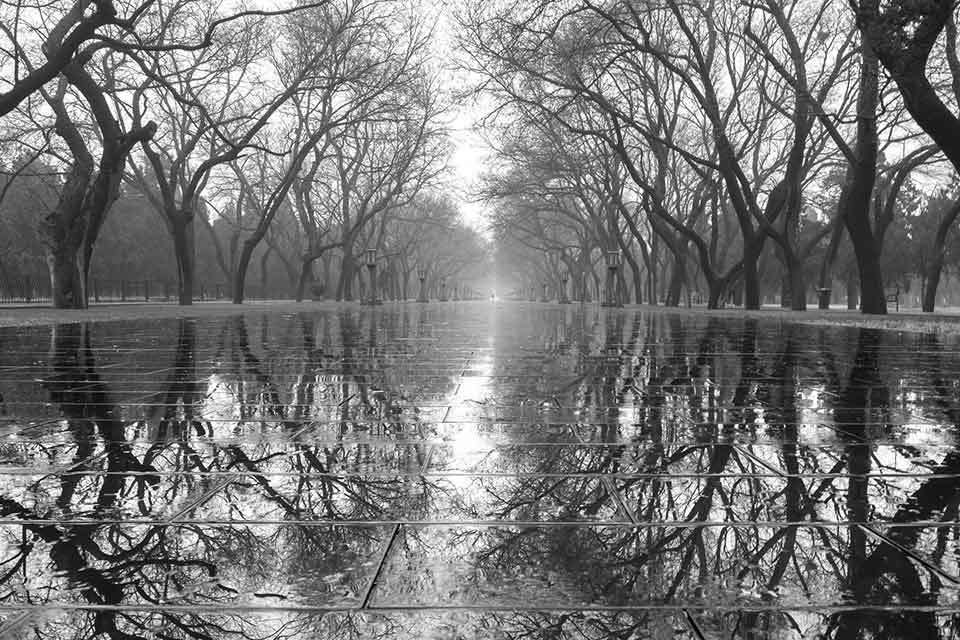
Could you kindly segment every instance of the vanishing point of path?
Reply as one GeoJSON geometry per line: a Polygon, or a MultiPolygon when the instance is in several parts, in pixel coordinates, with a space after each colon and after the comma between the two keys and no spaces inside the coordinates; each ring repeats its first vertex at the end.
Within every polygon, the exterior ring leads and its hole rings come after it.
{"type": "Polygon", "coordinates": [[[782,319],[516,303],[463,302],[438,305],[333,306],[294,314],[260,309],[233,315],[0,328],[0,638],[97,639],[604,638],[955,638],[960,627],[960,338],[955,336],[790,323],[782,319]]]}

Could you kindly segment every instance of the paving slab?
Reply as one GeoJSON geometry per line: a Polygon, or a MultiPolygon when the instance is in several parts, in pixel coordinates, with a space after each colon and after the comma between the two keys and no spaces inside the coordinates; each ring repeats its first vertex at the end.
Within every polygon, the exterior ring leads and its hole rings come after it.
{"type": "Polygon", "coordinates": [[[90,321],[0,327],[0,638],[88,639],[111,638],[309,639],[378,638],[957,638],[960,586],[960,335],[791,322],[787,316],[690,313],[483,301],[420,305],[210,308],[189,318],[168,308],[147,319],[125,309],[90,321]]]}

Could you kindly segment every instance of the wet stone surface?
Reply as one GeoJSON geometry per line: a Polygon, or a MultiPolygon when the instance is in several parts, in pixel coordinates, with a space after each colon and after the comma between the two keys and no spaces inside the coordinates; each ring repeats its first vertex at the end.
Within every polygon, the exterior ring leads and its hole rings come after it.
{"type": "Polygon", "coordinates": [[[256,314],[217,319],[120,322],[0,330],[0,637],[57,639],[128,638],[691,638],[956,638],[960,618],[960,343],[930,335],[796,325],[772,321],[516,304],[459,303],[331,310],[302,315],[256,314]]]}

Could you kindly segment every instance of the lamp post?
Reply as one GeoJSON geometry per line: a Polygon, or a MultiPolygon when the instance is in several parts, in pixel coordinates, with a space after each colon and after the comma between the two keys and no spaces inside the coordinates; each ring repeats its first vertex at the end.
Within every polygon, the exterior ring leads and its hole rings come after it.
{"type": "Polygon", "coordinates": [[[427,303],[428,301],[425,282],[427,274],[426,268],[420,265],[417,269],[417,275],[419,282],[420,289],[419,290],[419,295],[417,299],[417,303],[427,303]]]}
{"type": "Polygon", "coordinates": [[[567,285],[569,278],[569,274],[567,270],[563,269],[560,274],[560,280],[561,288],[560,286],[559,298],[558,302],[561,304],[569,304],[570,300],[567,295],[567,285]]]}
{"type": "MultiPolygon", "coordinates": [[[[582,272],[579,278],[573,273],[568,271],[566,275],[571,280],[572,294],[566,301],[579,300],[582,304],[584,301],[584,293],[580,284],[584,281],[582,272]]],[[[579,245],[572,244],[566,246],[565,249],[570,251],[571,258],[578,271],[582,271],[580,268],[580,264],[582,249],[579,245]]]]}
{"type": "Polygon", "coordinates": [[[601,306],[612,307],[619,307],[623,306],[619,298],[619,294],[617,284],[617,272],[621,264],[622,257],[620,251],[615,249],[610,249],[605,252],[606,263],[607,267],[607,277],[605,294],[605,298],[601,306]]]}
{"type": "Polygon", "coordinates": [[[381,303],[377,300],[376,285],[376,261],[377,257],[375,248],[369,248],[364,251],[365,258],[365,262],[369,272],[369,280],[370,292],[366,304],[371,305],[377,305],[381,303]]]}
{"type": "Polygon", "coordinates": [[[543,281],[542,286],[542,296],[539,302],[545,303],[549,302],[548,291],[548,283],[543,281]]]}
{"type": "Polygon", "coordinates": [[[445,279],[441,278],[439,282],[439,293],[438,297],[439,301],[443,302],[447,302],[446,286],[445,279]]]}

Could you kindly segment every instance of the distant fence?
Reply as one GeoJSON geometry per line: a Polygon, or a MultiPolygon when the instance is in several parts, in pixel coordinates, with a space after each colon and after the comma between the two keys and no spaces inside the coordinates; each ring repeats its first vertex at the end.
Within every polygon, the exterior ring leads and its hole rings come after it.
{"type": "MultiPolygon", "coordinates": [[[[178,297],[177,283],[145,279],[114,279],[92,278],[89,284],[89,302],[94,303],[125,302],[153,302],[176,301],[178,297]]],[[[16,280],[0,280],[0,304],[35,304],[52,303],[52,296],[49,278],[24,278],[16,280]]],[[[227,287],[222,284],[199,283],[195,285],[194,299],[199,301],[227,299],[227,287]]]]}
{"type": "Polygon", "coordinates": [[[0,303],[37,303],[52,302],[49,278],[20,278],[13,280],[0,280],[0,303]]]}
{"type": "MultiPolygon", "coordinates": [[[[178,288],[176,283],[167,281],[158,281],[146,279],[110,279],[92,278],[90,284],[89,298],[91,302],[174,301],[178,299],[178,288]]],[[[202,301],[223,299],[227,298],[227,288],[222,284],[197,283],[194,287],[194,299],[202,301]]]]}

